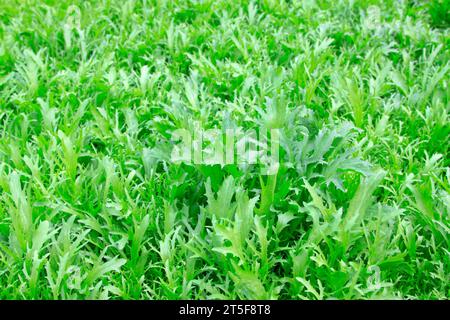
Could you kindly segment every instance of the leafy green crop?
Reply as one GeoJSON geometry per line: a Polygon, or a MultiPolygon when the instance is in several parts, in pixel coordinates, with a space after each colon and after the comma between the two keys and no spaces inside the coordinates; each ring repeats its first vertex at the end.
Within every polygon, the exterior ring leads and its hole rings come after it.
{"type": "Polygon", "coordinates": [[[251,0],[233,1],[209,0],[170,1],[160,0],[103,0],[81,1],[32,0],[0,0],[0,299],[448,299],[450,295],[450,232],[449,3],[445,0],[420,1],[372,0],[251,0]],[[260,148],[245,161],[232,153],[228,163],[204,162],[200,150],[226,149],[228,141],[220,137],[233,131],[237,146],[255,145],[260,148]],[[173,161],[173,148],[180,145],[173,133],[184,132],[192,142],[192,161],[173,161]],[[279,134],[279,149],[262,145],[250,132],[279,134]],[[204,141],[195,140],[203,132],[211,132],[204,141]],[[270,170],[262,170],[263,161],[271,165],[270,170]],[[276,164],[270,162],[276,152],[279,160],[276,164]]]}

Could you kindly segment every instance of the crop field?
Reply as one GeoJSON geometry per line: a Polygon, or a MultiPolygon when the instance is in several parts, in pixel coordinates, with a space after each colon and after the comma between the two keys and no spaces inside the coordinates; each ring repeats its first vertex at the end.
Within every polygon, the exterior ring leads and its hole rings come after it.
{"type": "Polygon", "coordinates": [[[450,299],[450,175],[449,146],[450,2],[446,0],[303,0],[224,1],[220,0],[150,0],[134,1],[0,0],[0,299],[450,299]]]}

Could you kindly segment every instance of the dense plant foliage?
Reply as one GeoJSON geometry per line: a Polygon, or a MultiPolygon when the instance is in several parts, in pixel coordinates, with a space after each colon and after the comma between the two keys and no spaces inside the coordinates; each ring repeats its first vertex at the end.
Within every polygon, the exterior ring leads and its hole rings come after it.
{"type": "Polygon", "coordinates": [[[0,0],[0,298],[7,299],[292,299],[449,298],[449,224],[450,194],[449,143],[449,1],[346,0],[176,1],[118,1],[0,0]],[[237,128],[245,129],[276,128],[281,132],[280,165],[273,174],[263,174],[258,165],[174,163],[170,161],[171,133],[178,129],[187,130],[237,128]]]}

